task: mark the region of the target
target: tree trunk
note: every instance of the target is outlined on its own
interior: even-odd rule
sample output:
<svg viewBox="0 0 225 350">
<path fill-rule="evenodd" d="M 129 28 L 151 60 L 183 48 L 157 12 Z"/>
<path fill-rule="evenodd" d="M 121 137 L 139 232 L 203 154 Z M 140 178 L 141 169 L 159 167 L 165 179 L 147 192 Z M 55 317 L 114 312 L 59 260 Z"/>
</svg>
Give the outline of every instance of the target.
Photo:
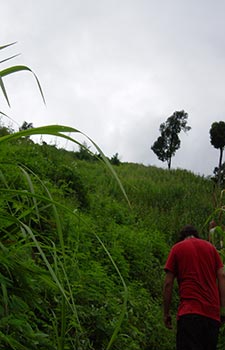
<svg viewBox="0 0 225 350">
<path fill-rule="evenodd" d="M 218 185 L 220 185 L 221 181 L 221 175 L 222 165 L 223 151 L 223 147 L 221 147 L 220 150 L 219 164 L 218 175 Z"/>
</svg>

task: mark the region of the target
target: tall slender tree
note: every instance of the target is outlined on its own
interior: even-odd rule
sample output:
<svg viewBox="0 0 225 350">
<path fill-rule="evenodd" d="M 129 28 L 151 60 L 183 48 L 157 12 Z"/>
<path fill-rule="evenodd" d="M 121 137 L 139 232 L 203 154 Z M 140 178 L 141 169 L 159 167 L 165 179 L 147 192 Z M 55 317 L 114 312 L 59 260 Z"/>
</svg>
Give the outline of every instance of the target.
<svg viewBox="0 0 225 350">
<path fill-rule="evenodd" d="M 215 148 L 220 150 L 219 160 L 218 169 L 218 182 L 220 185 L 221 179 L 221 171 L 222 165 L 223 153 L 225 146 L 225 122 L 223 121 L 219 121 L 221 122 L 216 122 L 212 123 L 209 133 L 210 133 L 210 139 L 211 143 Z"/>
<path fill-rule="evenodd" d="M 183 110 L 181 111 L 177 111 L 173 113 L 173 115 L 168 118 L 165 123 L 160 124 L 160 130 L 161 134 L 158 138 L 154 143 L 151 148 L 153 151 L 162 162 L 166 161 L 168 165 L 168 169 L 171 169 L 171 164 L 172 156 L 174 156 L 176 151 L 180 148 L 180 144 L 181 142 L 178 135 L 181 131 L 187 132 L 192 128 L 187 125 L 188 114 Z"/>
</svg>

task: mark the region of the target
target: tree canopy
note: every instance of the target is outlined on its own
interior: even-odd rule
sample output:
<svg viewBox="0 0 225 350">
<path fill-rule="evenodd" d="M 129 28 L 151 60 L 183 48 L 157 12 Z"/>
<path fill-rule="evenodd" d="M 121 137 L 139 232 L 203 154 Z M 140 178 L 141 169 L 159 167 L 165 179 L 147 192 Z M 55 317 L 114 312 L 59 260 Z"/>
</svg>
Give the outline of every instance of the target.
<svg viewBox="0 0 225 350">
<path fill-rule="evenodd" d="M 19 131 L 31 129 L 33 128 L 33 123 L 31 123 L 24 121 L 22 125 L 21 126 L 20 128 L 19 126 Z"/>
<path fill-rule="evenodd" d="M 192 127 L 187 126 L 187 122 L 188 114 L 183 110 L 181 111 L 175 111 L 172 116 L 167 119 L 166 122 L 161 124 L 160 127 L 161 136 L 155 141 L 151 148 L 153 151 L 162 162 L 166 161 L 170 170 L 171 167 L 171 160 L 175 153 L 180 147 L 181 142 L 178 135 L 181 131 L 188 132 Z"/>
</svg>

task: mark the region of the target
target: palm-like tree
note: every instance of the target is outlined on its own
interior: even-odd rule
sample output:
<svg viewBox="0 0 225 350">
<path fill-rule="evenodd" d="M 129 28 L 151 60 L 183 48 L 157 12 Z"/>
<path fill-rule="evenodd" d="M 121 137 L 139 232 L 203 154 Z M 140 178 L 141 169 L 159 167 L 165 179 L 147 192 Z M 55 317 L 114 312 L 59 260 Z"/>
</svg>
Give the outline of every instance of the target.
<svg viewBox="0 0 225 350">
<path fill-rule="evenodd" d="M 220 150 L 219 160 L 218 171 L 218 184 L 220 184 L 221 180 L 221 171 L 222 165 L 223 153 L 225 146 L 225 122 L 221 121 L 219 122 L 215 122 L 211 125 L 210 132 L 210 139 L 211 143 L 215 148 Z"/>
</svg>

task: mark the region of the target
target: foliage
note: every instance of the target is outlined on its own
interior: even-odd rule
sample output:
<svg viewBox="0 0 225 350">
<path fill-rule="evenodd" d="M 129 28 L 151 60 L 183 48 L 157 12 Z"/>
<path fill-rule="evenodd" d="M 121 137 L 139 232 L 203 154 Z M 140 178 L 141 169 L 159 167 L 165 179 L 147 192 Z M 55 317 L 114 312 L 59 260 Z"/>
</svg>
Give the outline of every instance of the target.
<svg viewBox="0 0 225 350">
<path fill-rule="evenodd" d="M 24 121 L 20 128 L 19 127 L 19 131 L 31 129 L 29 128 L 33 128 L 33 123 L 29 123 L 25 121 Z"/>
<path fill-rule="evenodd" d="M 174 156 L 176 151 L 180 148 L 180 140 L 178 134 L 182 131 L 186 132 L 192 128 L 189 126 L 187 126 L 187 122 L 188 114 L 182 110 L 183 111 L 177 111 L 173 113 L 173 115 L 168 118 L 165 123 L 160 124 L 160 130 L 161 134 L 158 138 L 154 143 L 151 148 L 153 151 L 162 162 L 166 161 L 170 170 L 171 167 L 171 160 L 172 156 Z"/>
<path fill-rule="evenodd" d="M 3 125 L 1 126 L 0 127 L 0 137 L 8 135 L 14 131 L 10 129 L 10 128 Z"/>
<path fill-rule="evenodd" d="M 15 142 L 9 148 L 7 143 L 1 145 L 0 164 L 1 164 L 0 203 L 1 213 L 2 253 L 6 248 L 10 257 L 18 254 L 18 259 L 1 260 L 1 272 L 4 278 L 6 291 L 4 295 L 10 295 L 13 301 L 18 295 L 19 289 L 13 276 L 18 275 L 20 288 L 27 293 L 20 295 L 20 303 L 24 309 L 9 309 L 10 318 L 22 321 L 23 326 L 16 328 L 9 323 L 7 337 L 0 339 L 0 344 L 10 349 L 22 346 L 26 349 L 38 347 L 42 349 L 106 349 L 115 330 L 119 330 L 111 345 L 111 349 L 173 349 L 174 335 L 165 330 L 162 322 L 161 307 L 161 294 L 163 279 L 163 268 L 170 245 L 176 241 L 176 232 L 185 222 L 194 222 L 200 229 L 213 209 L 212 196 L 213 182 L 185 171 L 178 170 L 170 171 L 134 164 L 121 163 L 118 173 L 130 198 L 132 209 L 127 204 L 118 186 L 100 162 L 89 162 L 77 159 L 73 153 L 58 149 L 54 146 Z M 73 173 L 78 175 L 85 189 L 89 205 L 83 208 L 76 197 L 66 186 L 69 178 Z M 115 263 L 128 287 L 128 299 L 124 319 L 117 329 L 124 296 L 124 290 L 117 272 L 109 257 L 107 250 Z M 26 324 L 30 325 L 33 335 L 26 329 Z M 12 218 L 20 217 L 20 221 L 12 222 Z M 18 268 L 11 266 L 13 260 Z M 18 167 L 22 162 L 26 167 Z M 64 185 L 59 185 L 58 178 Z M 0 329 L 5 334 L 5 327 Z M 176 307 L 174 304 L 174 319 Z M 18 344 L 12 345 L 15 340 Z"/>
<path fill-rule="evenodd" d="M 25 242 L 23 244 L 14 242 L 9 242 L 3 241 L 1 252 L 0 277 L 1 283 L 1 302 L 0 316 L 1 320 L 0 325 L 0 348 L 15 349 L 25 349 L 29 348 L 36 349 L 45 349 L 51 346 L 51 342 L 48 336 L 48 329 L 50 329 L 50 325 L 45 323 L 46 318 L 48 311 L 46 295 L 46 291 L 50 291 L 50 286 L 52 283 L 49 277 L 46 273 L 46 270 L 35 264 L 31 256 L 32 246 Z"/>
<path fill-rule="evenodd" d="M 90 150 L 90 146 L 88 146 L 86 142 L 82 142 L 84 143 L 81 145 L 79 145 L 79 152 L 77 152 L 75 153 L 77 158 L 81 160 L 91 161 L 95 160 L 95 156 L 93 154 Z"/>
<path fill-rule="evenodd" d="M 225 122 L 221 121 L 219 122 L 215 122 L 211 125 L 210 132 L 210 139 L 211 143 L 215 148 L 220 150 L 220 152 L 218 168 L 215 168 L 214 173 L 215 171 L 218 181 L 219 186 L 221 184 L 222 176 L 222 166 L 223 152 L 225 145 Z"/>
<path fill-rule="evenodd" d="M 217 184 L 220 184 L 221 188 L 225 188 L 225 161 L 221 166 L 220 168 L 216 167 L 214 169 L 214 176 L 212 176 L 212 180 Z"/>
<path fill-rule="evenodd" d="M 118 155 L 119 157 L 118 153 L 114 153 L 116 154 L 112 156 L 110 160 L 111 164 L 119 166 L 117 165 L 120 165 L 121 162 L 120 161 Z"/>
</svg>

